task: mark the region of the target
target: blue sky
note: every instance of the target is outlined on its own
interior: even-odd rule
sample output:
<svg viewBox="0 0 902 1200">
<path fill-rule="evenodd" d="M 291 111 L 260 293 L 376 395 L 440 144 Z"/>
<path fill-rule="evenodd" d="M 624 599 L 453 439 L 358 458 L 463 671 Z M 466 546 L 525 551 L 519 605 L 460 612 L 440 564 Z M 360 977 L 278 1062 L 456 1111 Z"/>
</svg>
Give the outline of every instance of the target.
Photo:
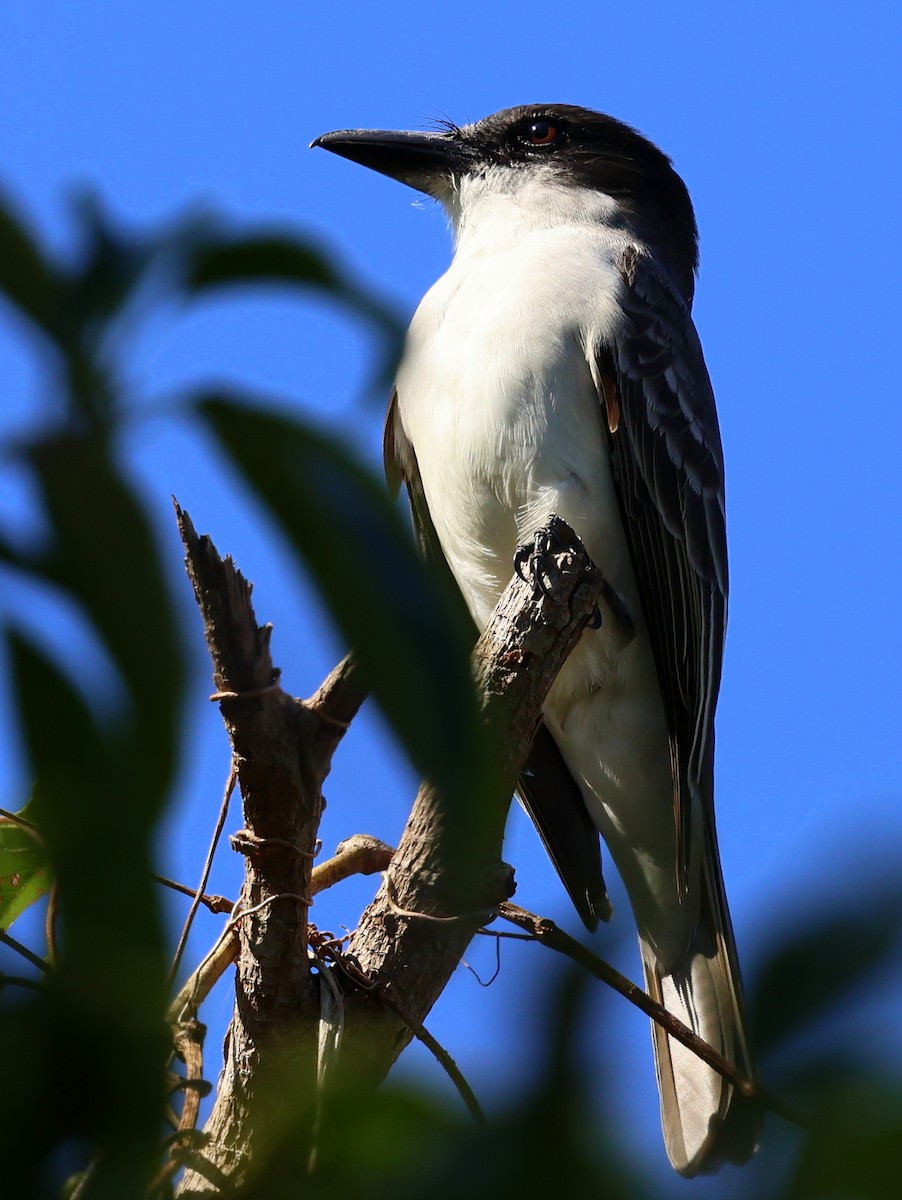
<svg viewBox="0 0 902 1200">
<path fill-rule="evenodd" d="M 420 127 L 442 114 L 461 122 L 516 103 L 559 100 L 604 109 L 639 127 L 670 153 L 694 196 L 701 233 L 702 263 L 695 312 L 719 404 L 727 462 L 732 585 L 730 628 L 718 728 L 718 813 L 726 877 L 743 958 L 753 973 L 759 940 L 833 894 L 853 896 L 902 849 L 902 789 L 899 481 L 902 414 L 893 364 L 898 335 L 902 170 L 898 162 L 900 10 L 896 3 L 622 3 L 414 5 L 177 2 L 133 3 L 4 0 L 0 22 L 5 61 L 0 77 L 0 185 L 57 250 L 72 245 L 67 198 L 79 185 L 94 188 L 118 220 L 137 227 L 169 220 L 188 206 L 222 211 L 237 222 L 277 222 L 317 238 L 407 315 L 449 259 L 445 219 L 397 184 L 306 146 L 317 134 L 341 127 Z M 384 398 L 370 394 L 373 344 L 367 332 L 337 310 L 270 292 L 157 314 L 134 334 L 128 356 L 137 420 L 123 445 L 177 573 L 180 554 L 167 504 L 172 492 L 254 582 L 259 619 L 275 622 L 275 652 L 289 690 L 307 695 L 342 651 L 310 592 L 238 484 L 199 434 L 173 417 L 171 401 L 185 385 L 216 376 L 279 394 L 348 436 L 376 462 Z M 489 1101 L 521 1082 L 546 977 L 542 951 L 505 951 L 501 979 L 485 992 L 461 970 L 430 1024 Z M 397 839 L 415 782 L 384 736 L 377 714 L 368 714 L 353 731 L 327 784 L 326 849 L 355 830 Z M 227 747 L 208 689 L 198 623 L 181 584 L 187 627 L 197 643 L 189 754 L 160 853 L 174 875 L 195 879 L 227 767 Z M 619 1089 L 625 1136 L 662 1164 L 648 1035 L 641 1016 L 606 1003 L 598 1069 Z M 38 361 L 13 318 L 1 311 L 2 434 L 23 428 L 45 398 Z M 505 854 L 517 869 L 520 901 L 573 927 L 565 898 L 523 818 L 515 814 Z M 84 666 L 93 662 L 71 613 L 5 579 L 3 606 Z M 355 881 L 316 905 L 322 926 L 353 925 L 372 885 Z M 15 530 L 37 527 L 19 478 L 6 468 L 0 486 L 0 521 Z M 639 968 L 623 898 L 615 925 L 596 944 L 635 976 Z M 854 1018 L 880 1044 L 892 1014 L 878 998 Z M 212 889 L 235 894 L 238 862 L 223 849 Z M 13 806 L 25 784 L 13 754 L 0 779 Z M 408 1067 L 444 1086 L 437 1070 L 415 1051 Z M 201 923 L 193 947 L 199 955 L 216 934 L 213 918 Z M 210 1012 L 225 1020 L 229 997 L 223 989 Z"/>
</svg>

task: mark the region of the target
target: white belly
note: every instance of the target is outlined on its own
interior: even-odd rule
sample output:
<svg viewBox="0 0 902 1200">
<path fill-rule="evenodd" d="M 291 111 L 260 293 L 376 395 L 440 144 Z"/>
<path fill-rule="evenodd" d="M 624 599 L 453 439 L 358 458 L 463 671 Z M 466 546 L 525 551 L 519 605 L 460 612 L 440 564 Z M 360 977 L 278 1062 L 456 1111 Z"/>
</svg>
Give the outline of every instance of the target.
<svg viewBox="0 0 902 1200">
<path fill-rule="evenodd" d="M 639 922 L 655 941 L 656 910 L 674 905 L 675 859 L 670 762 L 663 705 L 610 471 L 605 428 L 584 345 L 618 317 L 613 267 L 603 259 L 587 274 L 584 241 L 580 242 L 578 261 L 571 262 L 560 239 L 553 256 L 554 270 L 536 277 L 535 264 L 519 254 L 454 265 L 427 295 L 413 320 L 397 386 L 400 420 L 415 450 L 430 513 L 446 557 L 477 624 L 482 628 L 512 575 L 514 551 L 556 512 L 573 527 L 636 621 L 636 635 L 629 641 L 611 611 L 603 611 L 601 629 L 586 632 L 556 681 L 545 707 L 546 720 L 625 879 Z"/>
</svg>

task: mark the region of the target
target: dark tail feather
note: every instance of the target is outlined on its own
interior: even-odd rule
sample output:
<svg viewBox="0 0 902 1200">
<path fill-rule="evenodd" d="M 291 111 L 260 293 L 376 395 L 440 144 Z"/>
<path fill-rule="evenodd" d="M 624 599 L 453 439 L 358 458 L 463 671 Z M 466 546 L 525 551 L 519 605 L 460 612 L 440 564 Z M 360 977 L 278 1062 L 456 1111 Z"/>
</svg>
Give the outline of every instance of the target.
<svg viewBox="0 0 902 1200">
<path fill-rule="evenodd" d="M 531 751 L 517 785 L 518 798 L 535 826 L 550 858 L 587 929 L 594 931 L 599 920 L 608 921 L 612 912 L 602 873 L 600 842 L 598 831 L 586 808 L 581 791 L 573 779 L 554 740 L 543 724 L 537 732 Z"/>
</svg>

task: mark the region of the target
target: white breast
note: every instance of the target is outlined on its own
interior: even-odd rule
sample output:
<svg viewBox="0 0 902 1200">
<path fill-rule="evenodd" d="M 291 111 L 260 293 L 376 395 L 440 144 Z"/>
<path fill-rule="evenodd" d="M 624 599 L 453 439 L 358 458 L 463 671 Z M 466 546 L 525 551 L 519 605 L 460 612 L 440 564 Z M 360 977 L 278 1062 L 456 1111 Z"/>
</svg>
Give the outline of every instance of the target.
<svg viewBox="0 0 902 1200">
<path fill-rule="evenodd" d="M 432 518 L 448 561 L 477 621 L 483 625 L 511 575 L 513 551 L 555 512 L 571 523 L 628 603 L 637 599 L 611 479 L 597 393 L 588 366 L 587 347 L 619 329 L 621 281 L 613 257 L 626 241 L 625 235 L 581 225 L 516 229 L 516 210 L 487 245 L 483 224 L 470 237 L 463 228 L 453 265 L 424 298 L 412 323 L 398 379 L 399 417 L 415 449 Z M 498 226 L 499 214 L 492 210 L 490 224 Z"/>
</svg>

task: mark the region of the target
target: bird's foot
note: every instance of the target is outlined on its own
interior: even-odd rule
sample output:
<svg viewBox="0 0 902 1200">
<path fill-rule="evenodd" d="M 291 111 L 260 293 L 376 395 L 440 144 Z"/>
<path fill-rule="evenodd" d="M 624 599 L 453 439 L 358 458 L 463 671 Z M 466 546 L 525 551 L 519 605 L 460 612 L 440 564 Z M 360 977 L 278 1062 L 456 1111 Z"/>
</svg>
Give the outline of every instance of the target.
<svg viewBox="0 0 902 1200">
<path fill-rule="evenodd" d="M 516 575 L 525 582 L 532 585 L 534 593 L 547 597 L 552 595 L 560 578 L 559 556 L 571 549 L 570 541 L 561 536 L 557 528 L 560 519 L 552 516 L 546 526 L 535 533 L 531 542 L 521 545 L 515 552 L 513 563 Z M 628 643 L 635 635 L 635 622 L 623 598 L 607 581 L 603 579 L 601 593 L 603 604 L 614 619 L 619 632 Z M 601 606 L 596 605 L 587 623 L 587 630 L 597 630 L 602 626 L 604 619 Z"/>
<path fill-rule="evenodd" d="M 516 575 L 525 582 L 532 585 L 535 594 L 540 594 L 547 597 L 552 594 L 560 577 L 560 573 L 554 555 L 569 548 L 556 532 L 554 517 L 547 526 L 536 532 L 531 543 L 526 543 L 518 547 L 514 555 L 513 564 Z"/>
</svg>

